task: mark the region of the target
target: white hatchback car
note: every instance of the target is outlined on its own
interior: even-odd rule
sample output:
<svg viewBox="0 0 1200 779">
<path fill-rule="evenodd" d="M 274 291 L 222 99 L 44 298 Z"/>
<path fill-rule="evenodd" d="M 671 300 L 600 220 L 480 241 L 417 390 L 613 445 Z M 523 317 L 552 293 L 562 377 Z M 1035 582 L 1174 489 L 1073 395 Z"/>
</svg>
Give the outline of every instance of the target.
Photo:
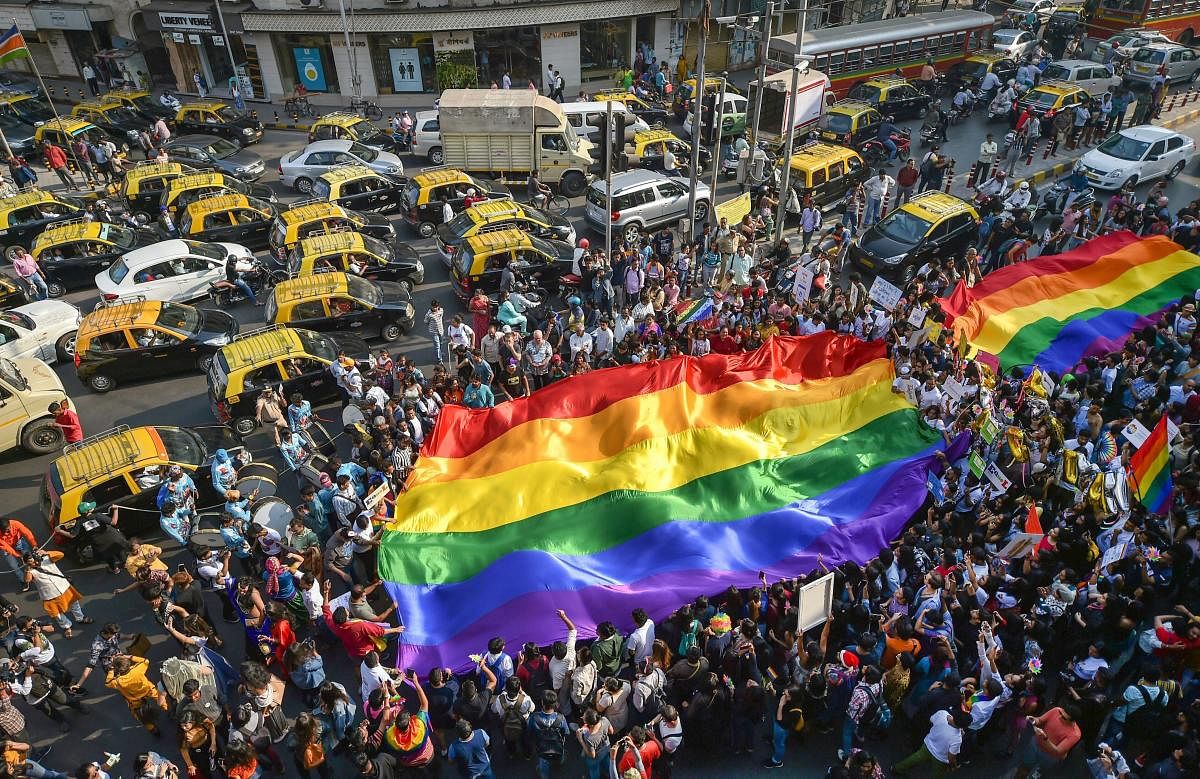
<svg viewBox="0 0 1200 779">
<path fill-rule="evenodd" d="M 336 139 L 312 142 L 302 150 L 284 155 L 280 160 L 279 167 L 281 183 L 305 194 L 312 193 L 313 183 L 320 175 L 334 167 L 351 164 L 363 165 L 378 173 L 391 176 L 403 175 L 403 163 L 395 154 L 377 150 L 354 141 Z"/>
<path fill-rule="evenodd" d="M 1026 30 L 1008 28 L 993 30 L 992 37 L 992 46 L 994 50 L 1000 51 L 1017 60 L 1021 60 L 1027 56 L 1032 56 L 1038 47 L 1038 40 L 1034 34 Z"/>
<path fill-rule="evenodd" d="M 438 114 L 436 110 L 417 112 L 414 117 L 413 130 L 413 140 L 411 150 L 414 155 L 423 156 L 433 165 L 440 165 L 445 161 L 440 136 L 440 126 Z"/>
<path fill-rule="evenodd" d="M 81 311 L 73 305 L 59 300 L 45 300 L 34 302 L 0 313 L 0 356 L 11 359 L 38 358 L 50 365 L 57 360 L 68 361 L 73 359 L 77 329 L 82 319 Z"/>
<path fill-rule="evenodd" d="M 252 252 L 244 246 L 230 243 L 211 243 L 178 239 L 172 239 L 126 253 L 95 278 L 96 286 L 107 301 L 140 294 L 150 300 L 186 302 L 198 299 L 208 294 L 210 284 L 225 278 L 226 258 L 231 255 L 237 258 L 253 258 Z"/>
<path fill-rule="evenodd" d="M 1160 127 L 1149 125 L 1141 125 L 1126 128 L 1110 136 L 1094 149 L 1086 153 L 1080 161 L 1091 186 L 1102 189 L 1116 189 L 1126 185 L 1136 185 L 1161 176 L 1172 179 L 1183 170 L 1195 151 L 1194 141 L 1188 136 Z"/>
</svg>

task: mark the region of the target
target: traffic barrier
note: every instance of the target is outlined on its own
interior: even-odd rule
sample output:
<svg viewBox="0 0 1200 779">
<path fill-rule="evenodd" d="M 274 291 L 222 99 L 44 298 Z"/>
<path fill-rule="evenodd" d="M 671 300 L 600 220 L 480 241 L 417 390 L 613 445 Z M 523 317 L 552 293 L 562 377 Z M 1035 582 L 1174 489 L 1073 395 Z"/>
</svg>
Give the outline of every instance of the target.
<svg viewBox="0 0 1200 779">
<path fill-rule="evenodd" d="M 274 121 L 275 123 L 279 123 L 279 114 L 277 110 L 275 110 L 274 112 L 273 110 Z"/>
<path fill-rule="evenodd" d="M 857 229 L 859 230 L 863 229 L 863 221 L 865 205 L 865 200 L 859 198 L 856 211 L 856 219 Z"/>
<path fill-rule="evenodd" d="M 952 159 L 946 172 L 944 188 L 943 191 L 948 194 L 950 191 L 954 176 L 954 171 L 955 163 Z"/>
<path fill-rule="evenodd" d="M 968 177 L 966 183 L 966 187 L 970 188 L 974 186 L 976 182 L 976 176 L 978 164 L 977 162 L 972 164 L 971 168 L 968 174 Z"/>
<path fill-rule="evenodd" d="M 1179 93 L 1172 93 L 1170 103 L 1163 109 L 1169 112 L 1174 109 Z"/>
<path fill-rule="evenodd" d="M 884 198 L 880 208 L 878 219 L 882 220 L 888 213 L 890 209 L 890 203 L 893 189 L 892 187 Z"/>
<path fill-rule="evenodd" d="M 1056 156 L 1056 153 L 1059 142 L 1059 136 L 1056 134 L 1048 145 L 1043 157 L 1044 160 L 1051 156 Z"/>
<path fill-rule="evenodd" d="M 1037 139 L 1033 139 L 1028 142 L 1028 148 L 1025 157 L 1025 165 L 1028 166 L 1032 165 Z"/>
</svg>

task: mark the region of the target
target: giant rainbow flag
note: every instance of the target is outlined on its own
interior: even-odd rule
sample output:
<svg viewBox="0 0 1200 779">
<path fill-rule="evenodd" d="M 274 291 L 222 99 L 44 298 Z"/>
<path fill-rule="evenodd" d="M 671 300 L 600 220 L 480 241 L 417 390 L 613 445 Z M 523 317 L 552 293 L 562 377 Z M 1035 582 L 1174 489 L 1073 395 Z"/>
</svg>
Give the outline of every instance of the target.
<svg viewBox="0 0 1200 779">
<path fill-rule="evenodd" d="M 659 620 L 696 595 L 717 593 L 729 585 L 753 586 L 761 569 L 775 577 L 800 575 L 815 569 L 818 552 L 830 561 L 867 560 L 896 535 L 924 499 L 926 476 L 944 442 L 919 422 L 912 407 L 890 389 L 894 372 L 882 345 L 824 333 L 804 338 L 774 338 L 754 353 L 677 359 L 596 371 L 543 389 L 524 399 L 489 409 L 445 408 L 382 538 L 378 568 L 406 624 L 400 661 L 412 667 L 465 667 L 469 653 L 483 653 L 491 636 L 545 644 L 564 635 L 554 610 L 564 608 L 587 637 L 603 619 L 630 628 L 630 611 L 639 606 Z"/>
<path fill-rule="evenodd" d="M 1035 259 L 995 271 L 969 289 L 961 281 L 950 296 L 939 301 L 949 317 L 948 324 L 958 339 L 965 339 L 974 351 L 993 355 L 1001 367 L 1034 364 L 1053 372 L 1070 371 L 1082 358 L 1106 354 L 1121 348 L 1129 334 L 1158 320 L 1164 309 L 1200 289 L 1200 258 L 1164 237 L 1140 238 L 1125 230 L 1088 241 L 1069 252 Z"/>
</svg>

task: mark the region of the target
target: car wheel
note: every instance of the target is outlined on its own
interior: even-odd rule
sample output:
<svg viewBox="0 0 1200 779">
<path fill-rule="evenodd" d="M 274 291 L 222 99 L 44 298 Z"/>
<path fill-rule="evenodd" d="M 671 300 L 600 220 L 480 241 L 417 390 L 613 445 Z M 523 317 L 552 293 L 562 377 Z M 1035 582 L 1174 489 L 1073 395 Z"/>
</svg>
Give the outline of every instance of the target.
<svg viewBox="0 0 1200 779">
<path fill-rule="evenodd" d="M 1193 71 L 1188 80 L 1188 84 L 1195 84 L 1200 76 L 1200 69 L 1198 69 Z"/>
<path fill-rule="evenodd" d="M 257 428 L 257 421 L 252 417 L 237 417 L 233 424 L 234 429 L 239 435 L 244 436 L 251 434 Z"/>
<path fill-rule="evenodd" d="M 204 355 L 197 360 L 197 367 L 200 372 L 204 374 L 207 374 L 212 363 L 213 355 Z"/>
<path fill-rule="evenodd" d="M 103 394 L 109 392 L 116 386 L 114 380 L 106 375 L 102 374 L 96 374 L 89 378 L 87 382 L 89 388 L 95 392 Z"/>
<path fill-rule="evenodd" d="M 901 287 L 907 287 L 912 281 L 915 276 L 916 268 L 916 264 L 906 261 L 901 272 Z"/>
<path fill-rule="evenodd" d="M 73 360 L 75 352 L 77 331 L 72 331 L 60 337 L 56 343 L 56 353 L 60 361 L 65 362 Z"/>
<path fill-rule="evenodd" d="M 411 296 L 414 288 L 414 284 L 411 280 L 407 279 L 403 279 L 398 282 Z"/>
<path fill-rule="evenodd" d="M 10 245 L 5 250 L 5 256 L 10 262 L 17 256 L 17 252 L 24 249 L 24 247 L 17 245 Z"/>
<path fill-rule="evenodd" d="M 444 161 L 444 153 L 442 147 L 433 147 L 428 153 L 427 158 L 430 163 L 434 165 L 441 165 Z"/>
<path fill-rule="evenodd" d="M 577 171 L 572 171 L 563 175 L 559 183 L 560 193 L 569 198 L 576 197 L 583 194 L 587 186 L 586 178 L 582 174 Z"/>
<path fill-rule="evenodd" d="M 1169 180 L 1176 178 L 1180 172 L 1185 168 L 1185 161 L 1180 160 L 1167 172 L 1166 177 Z"/>
<path fill-rule="evenodd" d="M 42 420 L 26 428 L 21 435 L 21 447 L 30 454 L 37 455 L 43 455 L 58 451 L 63 446 L 63 431 L 50 420 Z"/>
<path fill-rule="evenodd" d="M 703 201 L 698 201 L 695 205 L 694 218 L 697 223 L 702 224 L 706 221 L 709 210 L 708 204 Z"/>
<path fill-rule="evenodd" d="M 1126 179 L 1121 188 L 1124 189 L 1131 189 L 1135 187 L 1138 182 L 1138 177 L 1136 174 Z"/>
<path fill-rule="evenodd" d="M 1184 45 L 1191 46 L 1195 36 L 1193 31 L 1190 27 L 1181 33 L 1179 38 L 1179 42 Z"/>
<path fill-rule="evenodd" d="M 400 325 L 393 323 L 389 323 L 382 326 L 380 333 L 381 339 L 387 342 L 392 342 L 398 340 L 403 334 L 403 330 Z"/>
<path fill-rule="evenodd" d="M 312 180 L 305 177 L 298 177 L 294 184 L 296 190 L 306 195 L 311 195 L 313 191 L 313 184 Z"/>
<path fill-rule="evenodd" d="M 430 222 L 421 222 L 418 227 L 418 234 L 423 238 L 429 238 L 433 236 L 435 232 L 435 225 Z"/>
<path fill-rule="evenodd" d="M 640 240 L 641 234 L 641 226 L 636 223 L 627 223 L 622 230 L 622 236 L 627 245 L 631 245 L 635 244 Z"/>
<path fill-rule="evenodd" d="M 133 214 L 134 221 L 140 226 L 147 226 L 153 221 L 151 216 L 146 212 L 142 211 L 138 211 Z"/>
<path fill-rule="evenodd" d="M 47 281 L 48 294 L 50 298 L 60 298 L 65 295 L 67 290 L 62 283 L 55 281 Z"/>
</svg>

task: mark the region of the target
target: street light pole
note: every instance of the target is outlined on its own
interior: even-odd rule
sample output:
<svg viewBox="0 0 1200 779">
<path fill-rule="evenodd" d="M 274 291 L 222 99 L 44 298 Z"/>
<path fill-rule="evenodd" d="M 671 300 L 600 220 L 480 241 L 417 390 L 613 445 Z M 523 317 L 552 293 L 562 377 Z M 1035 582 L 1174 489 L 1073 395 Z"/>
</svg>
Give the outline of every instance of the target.
<svg viewBox="0 0 1200 779">
<path fill-rule="evenodd" d="M 352 45 L 350 27 L 347 23 L 347 19 L 345 5 L 345 0 L 338 0 L 339 9 L 346 48 L 351 70 L 352 80 L 352 94 L 354 98 L 361 98 L 361 89 L 357 65 L 357 54 Z M 222 0 L 217 0 L 218 4 Z"/>
<path fill-rule="evenodd" d="M 222 0 L 216 0 L 214 4 L 216 8 L 217 14 L 222 36 L 230 63 L 233 77 L 241 89 L 241 81 L 237 66 L 231 46 L 229 36 L 223 16 L 221 5 Z"/>
<path fill-rule="evenodd" d="M 612 215 L 612 185 L 611 181 L 613 150 L 612 144 L 615 137 L 613 133 L 613 100 L 608 100 L 606 107 L 606 120 L 604 132 L 608 135 L 605 146 L 607 153 L 604 162 L 606 209 L 608 216 L 605 229 L 605 255 L 612 261 L 613 248 L 612 235 L 613 220 Z M 616 140 L 622 148 L 620 153 L 624 154 L 624 137 Z"/>
<path fill-rule="evenodd" d="M 696 86 L 692 96 L 693 104 L 691 168 L 689 172 L 690 183 L 688 201 L 688 231 L 687 242 L 691 241 L 696 233 L 695 215 L 697 182 L 698 184 L 699 153 L 702 136 L 701 118 L 705 83 L 705 67 L 706 45 L 710 7 L 709 0 L 704 1 L 700 16 L 700 38 L 698 48 Z M 710 192 L 710 209 L 715 209 L 715 192 Z M 720 128 L 715 128 L 719 138 Z"/>
<path fill-rule="evenodd" d="M 728 75 L 727 71 L 722 73 L 721 84 L 715 118 L 716 122 L 715 126 L 718 130 L 712 159 L 713 167 L 711 177 L 710 196 L 715 198 L 715 194 L 717 190 L 717 179 L 722 160 L 721 152 L 722 148 L 722 138 L 720 133 L 723 123 L 723 109 Z M 712 208 L 710 213 L 713 224 L 717 225 L 716 209 Z"/>
<path fill-rule="evenodd" d="M 778 243 L 782 238 L 786 213 L 785 209 L 788 198 L 790 183 L 790 159 L 792 155 L 795 132 L 795 123 L 796 95 L 799 84 L 799 78 L 802 68 L 800 64 L 795 64 L 792 70 L 791 91 L 785 104 L 787 108 L 788 128 L 784 155 L 782 160 L 783 168 L 780 191 L 778 195 L 777 212 L 774 241 Z"/>
<path fill-rule="evenodd" d="M 766 11 L 763 22 L 763 30 L 760 36 L 762 48 L 757 77 L 759 87 L 756 90 L 753 111 L 753 118 L 748 139 L 750 148 L 754 149 L 757 141 L 759 120 L 762 104 L 762 92 L 765 86 L 767 63 L 767 54 L 771 39 L 775 7 L 773 0 L 769 0 L 766 6 Z"/>
</svg>

